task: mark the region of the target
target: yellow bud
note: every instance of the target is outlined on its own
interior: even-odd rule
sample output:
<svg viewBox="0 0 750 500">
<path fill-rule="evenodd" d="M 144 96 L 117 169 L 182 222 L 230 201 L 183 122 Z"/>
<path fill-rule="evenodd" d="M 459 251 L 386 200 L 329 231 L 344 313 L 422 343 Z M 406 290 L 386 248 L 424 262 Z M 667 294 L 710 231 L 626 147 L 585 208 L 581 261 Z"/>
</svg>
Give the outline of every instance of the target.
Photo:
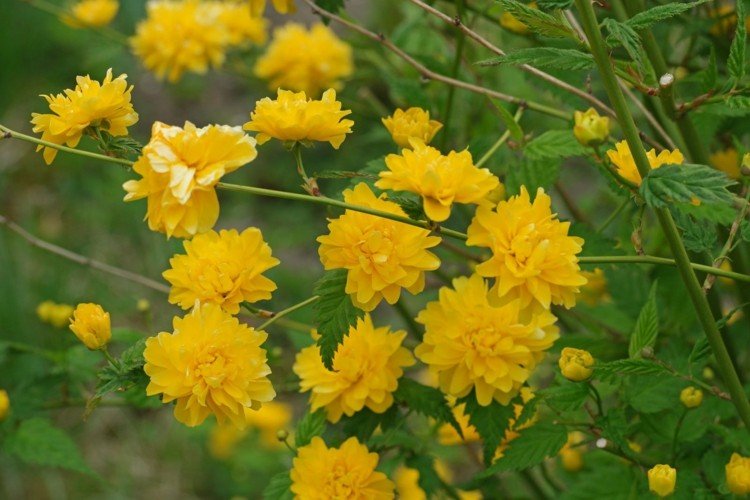
<svg viewBox="0 0 750 500">
<path fill-rule="evenodd" d="M 702 372 L 702 376 L 707 380 L 713 380 L 713 379 L 715 375 L 713 371 L 710 367 L 705 367 Z"/>
<path fill-rule="evenodd" d="M 731 492 L 738 495 L 742 495 L 750 493 L 750 458 L 741 456 L 737 453 L 733 453 L 731 457 L 730 462 L 725 465 L 725 470 L 727 486 Z"/>
<path fill-rule="evenodd" d="M 627 440 L 628 447 L 634 452 L 637 453 L 641 453 L 643 449 L 642 445 L 636 442 Z"/>
<path fill-rule="evenodd" d="M 578 142 L 585 146 L 595 146 L 601 144 L 608 138 L 610 131 L 610 122 L 609 117 L 602 117 L 594 108 L 590 108 L 584 112 L 576 111 L 574 114 L 575 125 L 573 131 Z"/>
<path fill-rule="evenodd" d="M 666 497 L 674 492 L 677 475 L 677 470 L 668 465 L 664 464 L 658 464 L 649 470 L 647 474 L 650 491 L 661 497 Z"/>
<path fill-rule="evenodd" d="M 73 318 L 71 321 L 70 328 L 79 340 L 91 350 L 95 350 L 103 348 L 109 341 L 111 337 L 111 333 L 110 316 L 100 305 L 91 303 L 82 303 L 77 306 L 73 314 Z"/>
<path fill-rule="evenodd" d="M 38 305 L 36 309 L 36 313 L 40 321 L 45 322 L 45 323 L 49 322 L 50 314 L 51 310 L 55 306 L 54 302 L 50 301 L 43 301 Z"/>
<path fill-rule="evenodd" d="M 8 394 L 5 390 L 0 389 L 0 421 L 3 421 L 7 416 L 9 412 L 10 408 L 10 402 Z"/>
<path fill-rule="evenodd" d="M 700 389 L 690 386 L 682 390 L 680 394 L 680 400 L 685 407 L 690 409 L 698 407 L 701 403 L 703 398 L 703 393 Z"/>
<path fill-rule="evenodd" d="M 276 434 L 278 441 L 283 442 L 287 440 L 289 436 L 289 432 L 283 429 L 279 429 Z"/>
<path fill-rule="evenodd" d="M 562 350 L 559 362 L 559 366 L 564 377 L 572 381 L 577 382 L 587 380 L 591 375 L 593 371 L 594 359 L 590 353 L 584 350 L 566 347 Z"/>
<path fill-rule="evenodd" d="M 560 452 L 561 463 L 564 469 L 570 472 L 576 472 L 582 469 L 584 464 L 583 458 L 583 454 L 579 451 L 574 449 L 567 449 Z"/>
<path fill-rule="evenodd" d="M 149 311 L 151 306 L 149 301 L 143 298 L 138 300 L 136 306 L 138 311 L 142 312 L 146 312 Z"/>
</svg>

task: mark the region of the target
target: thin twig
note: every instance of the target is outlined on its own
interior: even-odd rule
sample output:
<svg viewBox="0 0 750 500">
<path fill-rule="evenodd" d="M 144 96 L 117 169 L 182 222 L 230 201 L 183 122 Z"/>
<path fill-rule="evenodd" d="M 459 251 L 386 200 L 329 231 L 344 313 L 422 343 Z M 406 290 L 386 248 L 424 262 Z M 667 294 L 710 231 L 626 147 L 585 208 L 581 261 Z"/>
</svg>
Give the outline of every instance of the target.
<svg viewBox="0 0 750 500">
<path fill-rule="evenodd" d="M 727 258 L 728 253 L 732 250 L 734 241 L 742 222 L 745 218 L 748 212 L 748 207 L 750 207 L 750 203 L 746 202 L 741 209 L 732 224 L 726 241 L 719 255 L 714 261 L 712 267 L 716 268 L 720 268 Z M 705 279 L 703 285 L 703 290 L 705 294 L 711 289 L 716 279 L 715 274 L 708 274 Z M 747 185 L 743 187 L 741 195 L 747 202 L 750 195 Z"/>
</svg>

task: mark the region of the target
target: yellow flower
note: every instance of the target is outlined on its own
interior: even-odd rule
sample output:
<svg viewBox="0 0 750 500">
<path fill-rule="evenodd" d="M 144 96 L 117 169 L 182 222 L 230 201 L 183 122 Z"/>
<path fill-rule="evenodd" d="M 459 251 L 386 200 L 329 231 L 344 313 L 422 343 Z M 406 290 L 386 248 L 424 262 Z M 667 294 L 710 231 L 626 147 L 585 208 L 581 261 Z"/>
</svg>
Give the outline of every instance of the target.
<svg viewBox="0 0 750 500">
<path fill-rule="evenodd" d="M 10 402 L 9 397 L 7 391 L 0 389 L 0 422 L 6 419 L 10 411 Z"/>
<path fill-rule="evenodd" d="M 362 319 L 358 319 L 356 325 L 349 328 L 349 332 L 337 349 L 333 359 L 333 370 L 328 370 L 324 365 L 318 347 L 314 345 L 303 349 L 297 356 L 292 370 L 300 377 L 300 388 L 302 392 L 311 391 L 310 404 L 313 411 L 325 406 L 328 419 L 334 423 L 338 422 L 343 414 L 351 416 L 366 407 L 376 413 L 384 413 L 394 402 L 392 394 L 398 387 L 398 380 L 403 374 L 403 367 L 414 365 L 415 361 L 409 350 L 401 346 L 407 332 L 401 330 L 393 332 L 387 327 L 375 328 L 368 313 Z"/>
<path fill-rule="evenodd" d="M 226 50 L 230 42 L 230 32 L 220 20 L 220 16 L 223 10 L 213 2 L 205 2 L 197 0 L 150 0 L 147 4 L 147 17 L 136 26 L 136 33 L 130 40 L 131 47 L 135 55 L 140 58 L 145 67 L 154 72 L 159 79 L 167 78 L 171 82 L 177 82 L 186 71 L 202 74 L 206 72 L 209 66 L 218 67 L 224 62 Z"/>
<path fill-rule="evenodd" d="M 234 46 L 244 46 L 250 43 L 260 45 L 265 43 L 267 39 L 266 26 L 266 20 L 259 16 L 253 15 L 251 9 L 246 5 L 226 1 L 224 2 L 214 2 L 219 10 L 218 19 L 228 32 L 228 44 Z"/>
<path fill-rule="evenodd" d="M 664 464 L 658 464 L 649 470 L 647 474 L 648 476 L 649 490 L 660 497 L 665 497 L 672 494 L 674 492 L 677 475 L 677 470 L 668 465 Z"/>
<path fill-rule="evenodd" d="M 585 435 L 579 431 L 568 432 L 568 438 L 566 443 L 560 451 L 559 454 L 563 468 L 568 471 L 572 472 L 576 472 L 582 469 L 584 464 L 583 457 L 583 451 L 584 449 L 580 444 L 585 441 Z"/>
<path fill-rule="evenodd" d="M 485 281 L 478 275 L 453 279 L 453 288 L 440 288 L 438 301 L 428 303 L 415 320 L 426 327 L 422 343 L 415 349 L 415 355 L 439 375 L 440 388 L 445 393 L 458 398 L 465 396 L 474 389 L 478 404 L 488 406 L 494 399 L 505 405 L 517 394 L 547 350 L 558 337 L 558 329 L 554 324 L 556 319 L 548 310 L 523 308 L 520 299 L 508 300 L 501 304 L 497 304 Z"/>
<path fill-rule="evenodd" d="M 402 465 L 394 472 L 394 481 L 399 500 L 426 500 L 428 496 L 419 484 L 420 472 L 416 469 L 410 468 Z M 434 461 L 435 471 L 440 479 L 447 483 L 452 483 L 452 473 L 440 459 Z M 457 490 L 457 495 L 460 500 L 482 500 L 483 497 L 480 491 L 465 491 Z"/>
<path fill-rule="evenodd" d="M 562 375 L 569 380 L 576 382 L 587 380 L 593 373 L 594 358 L 588 351 L 567 347 L 562 349 L 559 361 L 559 365 Z"/>
<path fill-rule="evenodd" d="M 259 144 L 263 144 L 272 138 L 284 141 L 293 141 L 308 142 L 312 141 L 329 142 L 336 150 L 342 144 L 354 124 L 352 120 L 342 119 L 352 111 L 341 109 L 341 103 L 337 101 L 335 90 L 330 89 L 323 93 L 321 100 L 307 99 L 305 92 L 294 92 L 278 89 L 276 101 L 266 97 L 258 101 L 249 121 L 244 126 L 245 130 L 257 132 L 256 138 Z"/>
<path fill-rule="evenodd" d="M 608 291 L 606 278 L 603 269 L 596 268 L 592 271 L 582 271 L 582 275 L 586 278 L 587 283 L 580 288 L 580 300 L 590 306 L 595 306 L 601 303 L 606 303 L 611 301 L 611 296 Z"/>
<path fill-rule="evenodd" d="M 680 394 L 680 400 L 685 407 L 689 409 L 695 408 L 699 406 L 702 402 L 703 397 L 703 393 L 701 390 L 691 386 L 689 386 L 682 390 Z"/>
<path fill-rule="evenodd" d="M 113 20 L 117 13 L 119 8 L 119 2 L 116 0 L 80 0 L 70 8 L 71 15 L 63 16 L 62 21 L 73 27 L 102 27 L 107 25 Z"/>
<path fill-rule="evenodd" d="M 90 350 L 95 350 L 104 348 L 111 339 L 111 330 L 110 315 L 100 305 L 92 303 L 83 303 L 77 305 L 70 323 L 70 329 L 83 344 Z"/>
<path fill-rule="evenodd" d="M 309 96 L 319 96 L 322 90 L 329 88 L 339 89 L 343 86 L 341 80 L 351 75 L 353 71 L 352 51 L 350 46 L 338 38 L 331 29 L 319 23 L 311 27 L 309 31 L 302 25 L 295 23 L 288 23 L 274 31 L 273 38 L 266 51 L 257 61 L 254 67 L 254 72 L 257 77 L 268 81 L 269 88 L 273 91 L 284 89 L 299 92 L 304 92 Z"/>
<path fill-rule="evenodd" d="M 637 168 L 627 141 L 620 141 L 615 145 L 616 149 L 607 151 L 607 155 L 615 166 L 619 175 L 629 181 L 639 186 L 643 180 Z M 652 149 L 646 153 L 650 164 L 651 169 L 657 169 L 666 164 L 682 164 L 684 160 L 682 153 L 677 149 L 673 151 L 663 150 L 657 155 L 654 149 Z"/>
<path fill-rule="evenodd" d="M 238 314 L 242 301 L 251 303 L 272 298 L 270 293 L 277 288 L 274 282 L 261 274 L 278 264 L 279 260 L 271 256 L 271 248 L 264 241 L 260 230 L 256 228 L 247 228 L 241 234 L 234 230 L 222 230 L 218 233 L 213 230 L 196 236 L 192 239 L 183 243 L 186 254 L 176 255 L 170 259 L 171 268 L 163 273 L 163 276 L 172 286 L 168 300 L 188 311 L 198 299 L 202 303 L 215 303 L 231 314 Z"/>
<path fill-rule="evenodd" d="M 593 108 L 589 108 L 586 112 L 575 111 L 574 116 L 575 125 L 573 131 L 578 142 L 585 146 L 595 146 L 601 144 L 608 138 L 610 131 L 610 121 L 609 117 L 603 117 Z"/>
<path fill-rule="evenodd" d="M 296 8 L 294 0 L 272 0 L 272 3 L 276 11 L 281 14 L 287 14 L 296 12 Z M 260 15 L 264 12 L 266 4 L 266 0 L 249 0 L 251 10 L 255 16 Z"/>
<path fill-rule="evenodd" d="M 211 414 L 215 415 L 220 425 L 228 421 L 241 428 L 246 426 L 245 408 L 259 409 L 262 403 L 271 401 L 276 395 L 268 376 L 271 372 L 267 363 L 266 352 L 261 346 L 267 337 L 266 333 L 243 324 L 225 312 L 217 304 L 196 304 L 192 312 L 181 318 L 176 317 L 173 321 L 174 333 L 162 332 L 146 341 L 144 370 L 151 380 L 147 388 L 147 396 L 162 394 L 163 403 L 175 401 L 174 414 L 177 420 L 191 427 L 199 425 Z"/>
<path fill-rule="evenodd" d="M 50 324 L 57 328 L 66 328 L 70 323 L 70 319 L 73 314 L 74 310 L 73 306 L 66 304 L 58 304 L 51 301 L 44 301 L 37 306 L 36 313 L 40 321 Z"/>
<path fill-rule="evenodd" d="M 506 11 L 502 13 L 499 21 L 501 26 L 505 29 L 514 33 L 521 35 L 525 35 L 530 33 L 528 26 L 522 22 L 512 14 Z M 537 8 L 536 2 L 532 2 L 528 4 L 528 7 L 533 8 Z"/>
<path fill-rule="evenodd" d="M 278 448 L 284 445 L 277 438 L 277 432 L 284 429 L 290 422 L 292 417 L 291 407 L 287 404 L 272 401 L 263 404 L 261 408 L 257 410 L 246 408 L 244 410 L 247 427 L 242 429 L 232 425 L 217 425 L 212 428 L 209 438 L 209 451 L 215 458 L 224 460 L 230 458 L 238 444 L 247 437 L 249 429 L 254 429 L 258 430 L 262 443 L 269 448 Z"/>
<path fill-rule="evenodd" d="M 382 118 L 382 122 L 391 135 L 394 142 L 399 146 L 403 148 L 411 148 L 410 139 L 417 139 L 421 141 L 425 144 L 429 144 L 437 132 L 444 126 L 438 121 L 430 119 L 429 111 L 423 109 L 418 107 L 411 107 L 405 110 L 398 109 L 390 116 Z"/>
<path fill-rule="evenodd" d="M 78 76 L 76 80 L 77 86 L 73 89 L 66 89 L 63 94 L 51 95 L 43 95 L 49 104 L 50 114 L 32 113 L 33 132 L 42 132 L 41 139 L 55 144 L 76 147 L 88 127 L 97 127 L 113 136 L 128 136 L 127 128 L 138 121 L 138 114 L 134 111 L 131 101 L 132 86 L 128 88 L 126 80 L 127 75 L 123 74 L 113 79 L 112 70 L 109 68 L 103 81 L 99 83 L 88 76 Z M 44 159 L 47 164 L 51 164 L 57 153 L 57 149 L 39 145 L 37 151 L 44 149 Z"/>
<path fill-rule="evenodd" d="M 320 259 L 325 269 L 348 269 L 346 290 L 355 306 L 367 311 L 372 311 L 384 297 L 389 304 L 394 304 L 398 301 L 402 287 L 414 294 L 419 294 L 425 287 L 425 272 L 437 269 L 441 262 L 429 249 L 439 244 L 440 238 L 431 236 L 428 230 L 368 214 L 347 210 L 341 217 L 329 221 L 329 234 L 318 237 Z M 396 203 L 387 200 L 384 194 L 376 197 L 366 183 L 360 183 L 353 189 L 345 190 L 343 194 L 345 203 L 379 210 L 401 216 L 407 215 Z"/>
<path fill-rule="evenodd" d="M 733 148 L 729 148 L 724 150 L 720 150 L 712 154 L 709 160 L 711 165 L 717 169 L 727 174 L 731 178 L 736 180 L 741 177 L 739 152 Z"/>
<path fill-rule="evenodd" d="M 750 458 L 741 456 L 737 453 L 733 453 L 730 460 L 725 467 L 726 480 L 729 490 L 733 493 L 739 495 L 745 495 L 750 493 Z"/>
<path fill-rule="evenodd" d="M 413 150 L 404 149 L 401 155 L 391 154 L 384 159 L 389 170 L 380 172 L 380 178 L 375 185 L 382 189 L 405 190 L 422 196 L 424 212 L 432 221 L 441 222 L 449 219 L 452 203 L 479 203 L 494 189 L 499 185 L 499 181 L 488 169 L 475 167 L 471 155 L 467 150 L 457 153 L 452 151 L 446 156 L 442 155 L 439 150 L 426 145 L 418 139 L 412 139 L 411 143 Z"/>
<path fill-rule="evenodd" d="M 309 445 L 298 448 L 290 475 L 292 483 L 291 490 L 297 500 L 350 499 L 370 499 L 377 500 L 394 498 L 394 484 L 383 473 L 376 471 L 379 459 L 377 453 L 372 453 L 354 437 L 350 437 L 338 448 L 328 447 L 320 437 L 314 437 Z"/>
<path fill-rule="evenodd" d="M 540 187 L 533 204 L 526 189 L 522 185 L 520 194 L 498 204 L 494 211 L 486 206 L 479 206 L 468 230 L 468 245 L 490 248 L 494 256 L 476 267 L 476 272 L 482 276 L 496 278 L 494 289 L 498 297 L 519 298 L 523 307 L 535 302 L 548 309 L 551 303 L 569 308 L 575 305 L 575 296 L 586 281 L 579 268 L 577 255 L 582 249 L 583 239 L 567 235 L 571 223 L 559 221 L 551 211 L 551 199 Z"/>
<path fill-rule="evenodd" d="M 257 157 L 254 139 L 248 136 L 238 127 L 211 125 L 199 129 L 189 122 L 182 128 L 155 121 L 152 130 L 152 136 L 133 168 L 143 179 L 127 181 L 122 187 L 129 193 L 124 197 L 126 202 L 148 197 L 147 217 L 150 229 L 165 232 L 168 236 L 187 237 L 210 230 L 218 219 L 219 205 L 214 186 L 218 183 L 222 176 L 235 170 Z"/>
</svg>

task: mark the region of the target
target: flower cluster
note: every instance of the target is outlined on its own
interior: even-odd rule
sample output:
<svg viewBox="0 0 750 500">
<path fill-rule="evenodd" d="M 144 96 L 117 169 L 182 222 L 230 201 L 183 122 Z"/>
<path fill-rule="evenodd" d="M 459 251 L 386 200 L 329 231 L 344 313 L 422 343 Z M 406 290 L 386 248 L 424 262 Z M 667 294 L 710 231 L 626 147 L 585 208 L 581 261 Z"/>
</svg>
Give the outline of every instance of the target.
<svg viewBox="0 0 750 500">
<path fill-rule="evenodd" d="M 68 304 L 59 304 L 52 301 L 44 301 L 36 307 L 36 314 L 40 321 L 47 323 L 57 328 L 64 328 L 69 325 L 69 321 L 74 311 L 74 307 Z"/>
<path fill-rule="evenodd" d="M 115 17 L 119 9 L 119 2 L 116 0 L 81 0 L 70 7 L 70 15 L 66 15 L 62 17 L 63 22 L 73 27 L 79 28 L 80 27 L 94 28 L 108 25 Z"/>
<path fill-rule="evenodd" d="M 425 144 L 429 144 L 437 133 L 443 126 L 439 121 L 430 119 L 429 111 L 416 107 L 412 107 L 405 110 L 400 109 L 396 109 L 392 116 L 382 118 L 382 122 L 390 134 L 394 142 L 401 148 L 411 148 L 411 139 L 416 139 L 421 141 Z"/>
<path fill-rule="evenodd" d="M 615 146 L 615 150 L 608 150 L 607 154 L 611 162 L 615 165 L 617 172 L 620 176 L 636 185 L 641 185 L 642 179 L 634 160 L 627 141 L 620 141 Z M 646 153 L 651 169 L 657 169 L 666 164 L 682 164 L 685 158 L 679 150 L 670 151 L 664 150 L 657 154 L 653 148 Z"/>
<path fill-rule="evenodd" d="M 131 101 L 132 86 L 128 87 L 125 73 L 114 79 L 110 68 L 103 81 L 99 83 L 88 76 L 77 76 L 75 89 L 66 89 L 62 94 L 42 96 L 47 100 L 51 113 L 44 114 L 32 113 L 33 132 L 42 133 L 42 140 L 56 144 L 76 147 L 84 134 L 92 127 L 106 132 L 113 136 L 126 136 L 128 132 L 127 128 L 138 122 L 138 114 L 134 111 Z M 40 145 L 36 151 L 44 149 L 43 157 L 47 164 L 51 164 L 57 154 L 57 149 Z"/>
</svg>

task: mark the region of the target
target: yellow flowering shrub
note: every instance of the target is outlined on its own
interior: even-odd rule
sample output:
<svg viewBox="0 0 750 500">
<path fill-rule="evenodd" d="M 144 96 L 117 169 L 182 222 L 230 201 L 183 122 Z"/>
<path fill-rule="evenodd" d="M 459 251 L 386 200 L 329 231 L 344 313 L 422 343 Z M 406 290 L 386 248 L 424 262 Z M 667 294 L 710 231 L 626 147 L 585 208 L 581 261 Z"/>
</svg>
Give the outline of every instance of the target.
<svg viewBox="0 0 750 500">
<path fill-rule="evenodd" d="M 411 107 L 405 110 L 399 108 L 394 111 L 392 115 L 382 118 L 381 121 L 390 134 L 394 142 L 401 148 L 408 148 L 412 147 L 410 140 L 416 139 L 425 144 L 429 144 L 437 133 L 444 126 L 439 121 L 430 119 L 430 115 L 429 111 L 416 107 Z"/>
<path fill-rule="evenodd" d="M 70 11 L 70 15 L 63 16 L 63 21 L 73 27 L 100 27 L 108 25 L 116 16 L 119 9 L 119 2 L 116 0 L 80 0 L 71 6 Z"/>
</svg>

